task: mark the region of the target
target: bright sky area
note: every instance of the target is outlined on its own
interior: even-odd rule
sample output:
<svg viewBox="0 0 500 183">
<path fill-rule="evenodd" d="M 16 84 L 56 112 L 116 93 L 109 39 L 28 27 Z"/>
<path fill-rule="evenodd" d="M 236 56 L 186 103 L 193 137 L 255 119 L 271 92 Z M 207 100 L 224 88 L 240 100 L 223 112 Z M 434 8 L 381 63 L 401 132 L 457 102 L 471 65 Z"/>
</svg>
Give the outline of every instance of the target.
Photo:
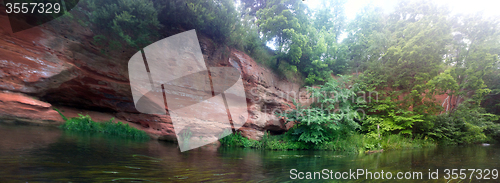
<svg viewBox="0 0 500 183">
<path fill-rule="evenodd" d="M 500 15 L 499 7 L 500 1 L 494 0 L 435 0 L 434 2 L 439 5 L 443 5 L 448 6 L 451 10 L 453 14 L 462 13 L 468 14 L 483 11 L 485 16 Z M 376 6 L 382 7 L 386 13 L 392 12 L 398 0 L 348 0 L 345 6 L 345 12 L 348 19 L 351 20 L 355 18 L 357 12 L 370 3 Z M 317 7 L 320 1 L 318 0 L 305 0 L 304 3 L 306 3 L 309 7 L 313 8 Z"/>
<path fill-rule="evenodd" d="M 434 2 L 441 6 L 446 6 L 450 8 L 452 14 L 457 14 L 461 13 L 465 14 L 469 14 L 478 12 L 483 11 L 485 16 L 500 16 L 500 1 L 496 0 L 435 0 Z M 364 7 L 370 4 L 380 7 L 387 13 L 391 13 L 399 0 L 348 0 L 345 6 L 345 11 L 348 21 L 354 19 L 358 11 L 359 11 Z M 303 0 L 309 7 L 314 9 L 319 6 L 321 0 Z M 348 36 L 344 34 L 340 36 L 339 42 Z M 273 49 L 275 48 L 271 43 L 266 44 Z"/>
</svg>

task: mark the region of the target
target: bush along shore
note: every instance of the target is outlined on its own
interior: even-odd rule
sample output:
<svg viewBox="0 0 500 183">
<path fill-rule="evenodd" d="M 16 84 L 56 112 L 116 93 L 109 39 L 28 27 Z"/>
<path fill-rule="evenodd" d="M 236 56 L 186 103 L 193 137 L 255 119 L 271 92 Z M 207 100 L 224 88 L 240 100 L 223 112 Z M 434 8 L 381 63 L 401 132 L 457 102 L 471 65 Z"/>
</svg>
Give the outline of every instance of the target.
<svg viewBox="0 0 500 183">
<path fill-rule="evenodd" d="M 468 100 L 458 105 L 455 110 L 439 114 L 440 106 L 436 103 L 428 103 L 424 106 L 413 107 L 413 111 L 398 100 L 398 96 L 382 93 L 376 96 L 360 97 L 360 94 L 373 92 L 369 81 L 361 74 L 356 78 L 349 76 L 341 76 L 337 79 L 332 79 L 323 85 L 307 88 L 313 100 L 310 106 L 304 107 L 294 102 L 296 108 L 277 115 L 289 122 L 294 122 L 294 126 L 282 135 L 272 136 L 265 134 L 261 141 L 247 139 L 239 134 L 232 134 L 220 140 L 222 146 L 229 146 L 276 150 L 325 150 L 342 151 L 358 153 L 367 152 L 379 152 L 383 150 L 395 150 L 416 148 L 433 147 L 437 145 L 455 145 L 485 143 L 485 142 L 494 143 L 500 139 L 500 127 L 498 115 L 488 113 L 473 101 Z"/>
<path fill-rule="evenodd" d="M 294 140 L 292 133 L 286 132 L 285 134 L 272 136 L 266 133 L 260 141 L 246 138 L 239 133 L 231 134 L 221 139 L 220 140 L 222 147 L 234 147 L 249 148 L 267 150 L 321 150 L 345 152 L 350 154 L 353 153 L 368 153 L 381 152 L 384 150 L 398 150 L 418 148 L 434 147 L 438 144 L 434 140 L 421 138 L 409 138 L 398 135 L 383 136 L 379 139 L 374 138 L 361 134 L 355 134 L 345 137 L 340 137 L 318 144 L 307 143 Z"/>
<path fill-rule="evenodd" d="M 60 126 L 61 129 L 69 131 L 81 132 L 90 133 L 102 133 L 114 136 L 131 139 L 145 141 L 150 139 L 149 135 L 145 132 L 141 130 L 131 127 L 127 124 L 120 122 L 115 123 L 113 118 L 108 121 L 102 122 L 97 122 L 93 121 L 89 115 L 83 115 L 79 114 L 79 117 L 70 118 L 66 118 L 60 111 L 56 109 L 66 122 Z"/>
</svg>

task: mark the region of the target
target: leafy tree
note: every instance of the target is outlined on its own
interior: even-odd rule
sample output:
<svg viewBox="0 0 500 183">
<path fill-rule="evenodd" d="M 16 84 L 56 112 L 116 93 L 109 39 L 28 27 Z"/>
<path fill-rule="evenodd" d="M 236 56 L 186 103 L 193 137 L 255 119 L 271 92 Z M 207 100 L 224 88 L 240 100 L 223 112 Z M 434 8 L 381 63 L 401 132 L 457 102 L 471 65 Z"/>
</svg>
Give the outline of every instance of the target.
<svg viewBox="0 0 500 183">
<path fill-rule="evenodd" d="M 313 22 L 313 26 L 318 30 L 325 30 L 334 36 L 331 41 L 337 42 L 338 38 L 343 31 L 345 27 L 346 21 L 346 16 L 344 10 L 344 5 L 346 2 L 346 0 L 321 0 L 321 5 L 319 9 L 315 13 Z"/>
<path fill-rule="evenodd" d="M 492 73 L 496 68 L 495 67 L 499 60 L 498 55 L 500 52 L 500 34 L 499 29 L 500 22 L 496 19 L 483 19 L 481 14 L 476 14 L 467 16 L 461 15 L 455 17 L 454 22 L 454 30 L 455 32 L 452 52 L 447 55 L 447 62 L 450 66 L 449 75 L 449 82 L 455 81 L 457 86 L 450 88 L 444 88 L 450 91 L 448 95 L 450 100 L 454 100 L 455 105 L 469 99 L 469 101 L 479 105 L 481 100 L 491 91 L 485 83 L 483 78 L 488 74 Z M 451 106 L 451 101 L 449 108 L 453 109 L 458 106 Z"/>
<path fill-rule="evenodd" d="M 242 4 L 243 10 L 248 13 L 248 14 L 252 16 L 256 16 L 257 11 L 267 6 L 267 0 L 240 0 L 240 1 Z"/>
<path fill-rule="evenodd" d="M 279 65 L 281 59 L 288 59 L 290 63 L 299 63 L 302 56 L 302 49 L 307 43 L 307 36 L 303 34 L 306 26 L 301 26 L 299 19 L 307 19 L 305 12 L 307 8 L 300 0 L 269 0 L 266 4 L 266 8 L 260 9 L 257 13 L 257 19 L 256 23 L 259 27 L 260 32 L 263 34 L 263 39 L 268 42 L 274 40 L 277 51 L 277 65 Z"/>
<path fill-rule="evenodd" d="M 245 14 L 244 10 L 240 9 L 239 10 L 242 14 L 240 21 L 236 21 L 234 28 L 230 35 L 229 42 L 228 40 L 229 46 L 236 48 L 245 52 L 258 62 L 272 68 L 275 66 L 272 62 L 272 52 L 266 45 L 264 40 L 260 39 L 257 25 L 255 23 L 255 15 Z M 244 8 L 243 6 L 239 8 Z"/>
<path fill-rule="evenodd" d="M 427 90 L 427 82 L 439 74 L 444 63 L 443 58 L 447 52 L 446 45 L 451 39 L 451 26 L 447 18 L 446 12 L 438 9 L 438 7 L 427 1 L 411 3 L 401 1 L 396 9 L 394 13 L 390 14 L 387 20 L 386 31 L 382 30 L 388 39 L 386 43 L 382 40 L 383 48 L 379 48 L 370 50 L 372 56 L 368 57 L 370 61 L 365 72 L 366 76 L 374 77 L 365 81 L 370 87 L 374 87 L 378 90 L 387 90 L 391 91 L 387 97 L 392 97 L 389 101 L 399 101 L 397 106 L 406 110 L 410 109 L 418 114 L 433 113 L 437 111 L 437 107 L 434 101 L 434 97 L 429 94 L 423 95 Z M 362 44 L 358 50 L 363 48 Z M 377 36 L 374 33 L 372 38 Z"/>
<path fill-rule="evenodd" d="M 234 29 L 234 27 L 237 23 L 238 13 L 235 8 L 233 0 L 218 0 L 210 1 L 188 0 L 172 0 L 168 1 L 161 1 L 161 4 L 165 6 L 159 15 L 161 24 L 170 25 L 169 28 L 174 29 L 178 28 L 179 24 L 183 29 L 195 29 L 211 37 L 218 43 L 226 43 L 229 36 Z"/>
<path fill-rule="evenodd" d="M 388 31 L 385 27 L 386 24 L 385 17 L 381 9 L 370 6 L 366 6 L 356 17 L 353 21 L 351 21 L 347 27 L 348 36 L 343 40 L 342 44 L 348 48 L 345 50 L 347 59 L 353 72 L 362 72 L 367 69 L 368 65 L 366 64 L 379 60 L 386 50 L 389 35 Z"/>
<path fill-rule="evenodd" d="M 412 135 L 417 132 L 415 126 L 424 126 L 429 123 L 424 120 L 428 114 L 435 114 L 439 109 L 434 100 L 435 90 L 430 87 L 443 86 L 429 81 L 439 75 L 444 64 L 444 56 L 447 52 L 447 45 L 451 39 L 451 26 L 447 17 L 447 13 L 428 1 L 410 3 L 401 1 L 393 14 L 386 16 L 374 9 L 364 9 L 369 14 L 357 17 L 358 22 L 350 25 L 350 34 L 344 43 L 349 44 L 349 57 L 353 66 L 366 69 L 360 77 L 360 81 L 363 86 L 364 90 L 371 92 L 378 91 L 380 100 L 367 104 L 368 118 L 363 123 L 363 129 L 373 136 L 378 125 L 383 134 L 399 133 Z M 448 77 L 443 77 L 438 81 L 443 81 Z"/>
<path fill-rule="evenodd" d="M 307 33 L 309 40 L 305 50 L 310 50 L 305 52 L 299 66 L 302 70 L 308 76 L 305 80 L 307 84 L 314 84 L 316 83 L 321 84 L 325 82 L 330 78 L 332 73 L 338 74 L 342 74 L 347 66 L 344 53 L 345 47 L 339 44 L 337 39 L 344 29 L 345 23 L 345 18 L 344 7 L 345 1 L 341 0 L 330 1 L 322 0 L 320 8 L 314 12 L 314 16 L 311 16 L 312 24 L 307 28 Z"/>
<path fill-rule="evenodd" d="M 112 33 L 106 33 L 111 36 L 110 40 L 121 40 L 131 46 L 139 49 L 157 40 L 158 35 L 158 31 L 161 26 L 158 20 L 158 11 L 162 8 L 154 5 L 153 1 L 149 0 L 87 0 L 88 6 L 92 13 L 90 17 L 91 20 L 99 31 L 105 33 L 111 29 Z M 117 45 L 115 43 L 111 45 Z"/>
<path fill-rule="evenodd" d="M 384 67 L 386 73 L 390 73 L 391 77 L 388 77 L 388 83 L 391 88 L 408 93 L 404 98 L 405 102 L 404 107 L 412 107 L 414 111 L 419 113 L 428 112 L 434 103 L 433 101 L 425 103 L 425 99 L 422 95 L 426 89 L 425 84 L 432 78 L 438 75 L 443 64 L 443 57 L 446 53 L 446 45 L 451 39 L 451 29 L 446 12 L 441 10 L 436 6 L 427 1 L 412 3 L 407 3 L 402 1 L 394 13 L 390 15 L 389 21 L 390 25 L 389 29 L 391 32 L 390 45 L 382 57 L 380 64 L 388 65 Z M 433 97 L 428 96 L 427 99 L 431 101 Z"/>
<path fill-rule="evenodd" d="M 305 80 L 307 84 L 323 84 L 331 77 L 332 73 L 337 74 L 343 73 L 347 68 L 347 62 L 345 54 L 345 47 L 339 44 L 337 40 L 339 35 L 343 32 L 345 25 L 345 20 L 344 7 L 345 1 L 340 0 L 330 1 L 323 0 L 319 9 L 314 11 L 309 17 L 309 19 L 301 21 L 301 25 L 307 25 L 306 32 L 308 39 L 307 44 L 302 47 L 302 56 L 299 63 L 297 65 L 300 69 L 307 77 Z"/>
</svg>

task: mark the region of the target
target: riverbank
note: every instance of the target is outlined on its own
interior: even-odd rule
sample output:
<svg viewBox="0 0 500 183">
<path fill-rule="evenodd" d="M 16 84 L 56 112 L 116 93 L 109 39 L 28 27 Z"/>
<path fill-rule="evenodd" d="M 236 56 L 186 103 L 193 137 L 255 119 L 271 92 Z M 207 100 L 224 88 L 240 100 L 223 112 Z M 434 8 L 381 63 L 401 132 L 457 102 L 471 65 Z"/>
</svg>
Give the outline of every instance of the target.
<svg viewBox="0 0 500 183">
<path fill-rule="evenodd" d="M 177 181 L 194 182 L 198 181 L 227 182 L 280 182 L 293 181 L 290 177 L 290 169 L 296 169 L 300 172 L 314 172 L 326 169 L 336 172 L 344 172 L 350 169 L 365 169 L 372 172 L 392 172 L 394 177 L 400 172 L 424 172 L 424 180 L 427 180 L 429 168 L 433 171 L 439 168 L 439 179 L 427 182 L 448 182 L 444 177 L 444 170 L 458 167 L 488 169 L 498 166 L 499 147 L 495 145 L 486 147 L 477 145 L 440 148 L 424 148 L 420 149 L 387 151 L 383 153 L 365 154 L 349 154 L 333 151 L 274 151 L 245 148 L 221 148 L 217 150 L 204 148 L 195 149 L 181 153 L 175 144 L 154 140 L 143 142 L 137 142 L 129 139 L 115 138 L 108 135 L 81 133 L 63 131 L 53 127 L 13 125 L 0 125 L 0 134 L 4 135 L 0 142 L 0 177 L 7 182 L 94 182 L 129 181 L 173 182 Z M 365 177 L 361 175 L 360 180 L 344 180 L 355 182 L 363 181 Z M 336 180 L 320 180 L 316 179 L 309 182 L 332 181 Z M 420 182 L 423 180 L 405 180 L 405 182 Z"/>
<path fill-rule="evenodd" d="M 354 133 L 349 135 L 339 136 L 330 141 L 328 141 L 318 144 L 307 143 L 294 140 L 293 136 L 290 131 L 280 135 L 271 135 L 266 132 L 261 140 L 255 140 L 244 137 L 239 132 L 234 134 L 232 133 L 224 137 L 219 139 L 222 146 L 229 147 L 238 147 L 268 150 L 277 150 L 281 151 L 294 150 L 321 150 L 342 152 L 349 153 L 375 153 L 390 150 L 398 150 L 431 147 L 438 145 L 430 139 L 412 138 L 407 138 L 400 135 L 394 135 L 382 136 L 380 139 L 372 138 L 362 134 Z M 101 133 L 119 137 L 144 141 L 151 138 L 145 132 L 129 126 L 120 122 L 116 123 L 112 120 L 104 122 L 97 122 L 92 120 L 90 116 L 86 115 L 80 115 L 79 117 L 67 118 L 56 109 L 66 122 L 60 126 L 61 130 L 88 133 Z M 231 132 L 226 132 L 226 134 Z"/>
<path fill-rule="evenodd" d="M 220 140 L 222 146 L 229 147 L 238 147 L 258 149 L 286 151 L 287 150 L 319 150 L 334 151 L 350 153 L 367 153 L 380 152 L 390 150 L 396 150 L 413 149 L 431 147 L 436 147 L 437 143 L 430 139 L 420 138 L 409 138 L 398 135 L 393 135 L 383 136 L 379 139 L 372 138 L 361 134 L 354 133 L 350 135 L 335 138 L 335 139 L 318 144 L 314 144 L 296 141 L 294 141 L 290 134 L 286 133 L 281 135 L 273 135 L 265 134 L 261 141 L 244 138 L 239 132 L 235 134 L 231 134 Z"/>
</svg>

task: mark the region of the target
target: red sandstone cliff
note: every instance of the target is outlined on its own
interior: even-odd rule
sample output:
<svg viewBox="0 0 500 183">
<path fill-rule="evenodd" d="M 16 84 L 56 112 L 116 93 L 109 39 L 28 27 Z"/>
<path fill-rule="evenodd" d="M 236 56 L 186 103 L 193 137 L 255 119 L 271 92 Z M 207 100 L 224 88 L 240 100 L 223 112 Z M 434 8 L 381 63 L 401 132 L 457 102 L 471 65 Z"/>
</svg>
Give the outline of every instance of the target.
<svg viewBox="0 0 500 183">
<path fill-rule="evenodd" d="M 157 139 L 172 139 L 175 135 L 170 116 L 142 114 L 136 111 L 133 103 L 128 76 L 127 63 L 136 50 L 107 51 L 104 53 L 92 42 L 94 34 L 88 27 L 84 27 L 77 23 L 66 19 L 60 19 L 37 27 L 16 33 L 12 33 L 9 26 L 0 26 L 0 122 L 19 123 L 43 125 L 60 125 L 64 120 L 52 109 L 55 105 L 69 117 L 75 117 L 79 113 L 88 114 L 96 120 L 104 121 L 114 117 L 118 120 L 128 122 L 133 126 L 147 132 Z M 237 63 L 242 69 L 242 76 L 247 96 L 249 119 L 241 130 L 244 135 L 254 139 L 260 138 L 265 130 L 280 132 L 287 130 L 283 120 L 280 120 L 272 114 L 276 109 L 285 110 L 292 104 L 290 98 L 299 93 L 300 85 L 279 78 L 268 69 L 260 66 L 256 62 L 243 52 L 225 47 L 216 47 L 212 41 L 202 35 L 198 35 L 204 58 L 209 66 L 231 66 L 230 62 Z M 0 14 L 0 25 L 9 25 L 9 21 L 5 14 Z"/>
</svg>

